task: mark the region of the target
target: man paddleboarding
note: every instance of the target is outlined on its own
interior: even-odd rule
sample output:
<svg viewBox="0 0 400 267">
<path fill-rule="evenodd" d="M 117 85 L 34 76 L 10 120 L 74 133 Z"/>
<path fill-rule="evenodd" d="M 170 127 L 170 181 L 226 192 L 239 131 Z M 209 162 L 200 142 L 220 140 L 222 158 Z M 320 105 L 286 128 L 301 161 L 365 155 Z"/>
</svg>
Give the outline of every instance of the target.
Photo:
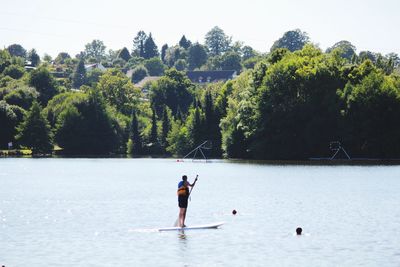
<svg viewBox="0 0 400 267">
<path fill-rule="evenodd" d="M 187 176 L 183 174 L 182 178 L 182 182 L 181 180 L 178 184 L 177 196 L 178 194 L 178 205 L 180 209 L 179 214 L 179 227 L 186 227 L 185 222 L 186 214 L 188 203 L 188 199 L 190 194 L 189 187 L 194 187 L 196 183 L 197 179 L 197 175 L 192 185 L 187 180 Z"/>
</svg>

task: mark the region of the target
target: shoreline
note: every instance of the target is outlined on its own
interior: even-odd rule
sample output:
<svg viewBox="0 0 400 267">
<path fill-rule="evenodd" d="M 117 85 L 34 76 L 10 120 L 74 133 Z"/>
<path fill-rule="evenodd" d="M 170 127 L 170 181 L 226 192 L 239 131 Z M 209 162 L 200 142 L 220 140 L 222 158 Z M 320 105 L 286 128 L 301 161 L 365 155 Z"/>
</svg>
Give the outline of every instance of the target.
<svg viewBox="0 0 400 267">
<path fill-rule="evenodd" d="M 124 154 L 104 155 L 33 155 L 26 150 L 20 151 L 16 150 L 10 151 L 6 151 L 9 153 L 4 153 L 4 150 L 0 150 L 0 159 L 11 158 L 26 158 L 39 159 L 43 158 L 50 159 L 50 158 L 57 159 L 132 159 L 158 159 L 173 160 L 180 163 L 189 162 L 198 162 L 209 163 L 224 162 L 244 164 L 280 165 L 291 165 L 327 166 L 393 166 L 400 165 L 400 159 L 380 159 L 364 158 L 342 159 L 316 158 L 293 160 L 295 159 L 287 160 L 283 160 L 279 159 L 275 160 L 245 159 L 233 159 L 215 158 L 204 160 L 206 159 L 188 159 L 182 160 L 182 158 L 169 156 L 157 155 L 133 156 Z"/>
</svg>

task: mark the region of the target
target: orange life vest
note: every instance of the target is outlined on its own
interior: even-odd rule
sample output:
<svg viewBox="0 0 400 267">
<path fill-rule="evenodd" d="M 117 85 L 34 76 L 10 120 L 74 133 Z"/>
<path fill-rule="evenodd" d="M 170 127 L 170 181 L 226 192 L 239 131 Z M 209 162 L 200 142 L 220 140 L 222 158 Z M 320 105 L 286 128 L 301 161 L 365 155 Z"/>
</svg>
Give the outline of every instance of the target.
<svg viewBox="0 0 400 267">
<path fill-rule="evenodd" d="M 179 196 L 188 196 L 189 194 L 189 190 L 187 186 L 185 186 L 185 182 L 184 181 L 180 187 L 178 187 L 177 194 Z"/>
</svg>

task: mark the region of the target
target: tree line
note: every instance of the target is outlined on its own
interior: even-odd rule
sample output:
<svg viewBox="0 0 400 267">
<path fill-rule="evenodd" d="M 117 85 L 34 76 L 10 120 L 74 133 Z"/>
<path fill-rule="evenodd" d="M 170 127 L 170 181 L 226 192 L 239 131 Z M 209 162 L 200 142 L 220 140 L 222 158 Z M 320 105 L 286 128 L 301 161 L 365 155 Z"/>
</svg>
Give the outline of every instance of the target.
<svg viewBox="0 0 400 267">
<path fill-rule="evenodd" d="M 217 157 L 263 159 L 305 159 L 311 157 L 329 155 L 328 145 L 330 141 L 340 141 L 354 157 L 398 158 L 400 150 L 400 59 L 396 53 L 385 55 L 368 51 L 356 52 L 356 48 L 348 41 L 341 41 L 324 51 L 311 42 L 307 34 L 299 29 L 287 32 L 275 42 L 268 52 L 262 53 L 226 35 L 222 29 L 215 27 L 206 34 L 204 44 L 192 43 L 184 34 L 176 45 L 163 45 L 159 50 L 151 33 L 139 32 L 133 39 L 130 51 L 126 48 L 107 51 L 103 41 L 95 40 L 85 45 L 85 49 L 74 57 L 62 51 L 53 60 L 48 54 L 41 58 L 34 49 L 28 52 L 20 45 L 14 44 L 0 51 L 0 149 L 6 149 L 9 141 L 18 147 L 31 149 L 34 154 L 45 154 L 55 150 L 71 155 L 112 154 L 182 156 L 207 139 L 213 144 L 208 156 Z M 239 74 L 235 79 L 224 82 L 200 84 L 192 83 L 185 74 L 189 70 L 234 70 Z M 141 90 L 134 85 L 147 76 L 161 76 L 157 80 L 146 84 Z M 107 70 L 94 69 L 87 71 L 86 64 L 101 63 Z M 132 77 L 125 75 L 130 70 Z"/>
</svg>

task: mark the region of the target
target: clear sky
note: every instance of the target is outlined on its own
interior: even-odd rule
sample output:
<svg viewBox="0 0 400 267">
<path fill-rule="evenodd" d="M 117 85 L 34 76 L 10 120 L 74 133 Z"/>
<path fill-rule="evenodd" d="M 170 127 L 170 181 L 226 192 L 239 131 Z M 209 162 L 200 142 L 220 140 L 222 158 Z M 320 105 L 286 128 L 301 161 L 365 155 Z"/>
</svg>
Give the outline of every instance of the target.
<svg viewBox="0 0 400 267">
<path fill-rule="evenodd" d="M 183 34 L 193 42 L 198 41 L 204 44 L 204 36 L 213 26 L 218 26 L 236 41 L 241 41 L 261 52 L 268 51 L 274 41 L 281 37 L 284 32 L 298 28 L 308 33 L 312 41 L 324 49 L 341 40 L 348 40 L 356 46 L 358 52 L 365 50 L 386 54 L 392 52 L 400 54 L 400 0 L 335 0 L 330 1 L 316 0 L 194 0 L 70 0 L 0 0 L 0 47 L 3 48 L 14 43 L 18 43 L 28 50 L 34 47 L 41 56 L 45 53 L 55 56 L 60 52 L 68 52 L 73 56 L 84 49 L 85 44 L 95 39 L 101 39 L 109 49 L 117 50 L 125 46 L 131 51 L 133 38 L 139 30 L 151 32 L 159 48 L 166 43 L 171 46 L 177 43 Z"/>
</svg>

